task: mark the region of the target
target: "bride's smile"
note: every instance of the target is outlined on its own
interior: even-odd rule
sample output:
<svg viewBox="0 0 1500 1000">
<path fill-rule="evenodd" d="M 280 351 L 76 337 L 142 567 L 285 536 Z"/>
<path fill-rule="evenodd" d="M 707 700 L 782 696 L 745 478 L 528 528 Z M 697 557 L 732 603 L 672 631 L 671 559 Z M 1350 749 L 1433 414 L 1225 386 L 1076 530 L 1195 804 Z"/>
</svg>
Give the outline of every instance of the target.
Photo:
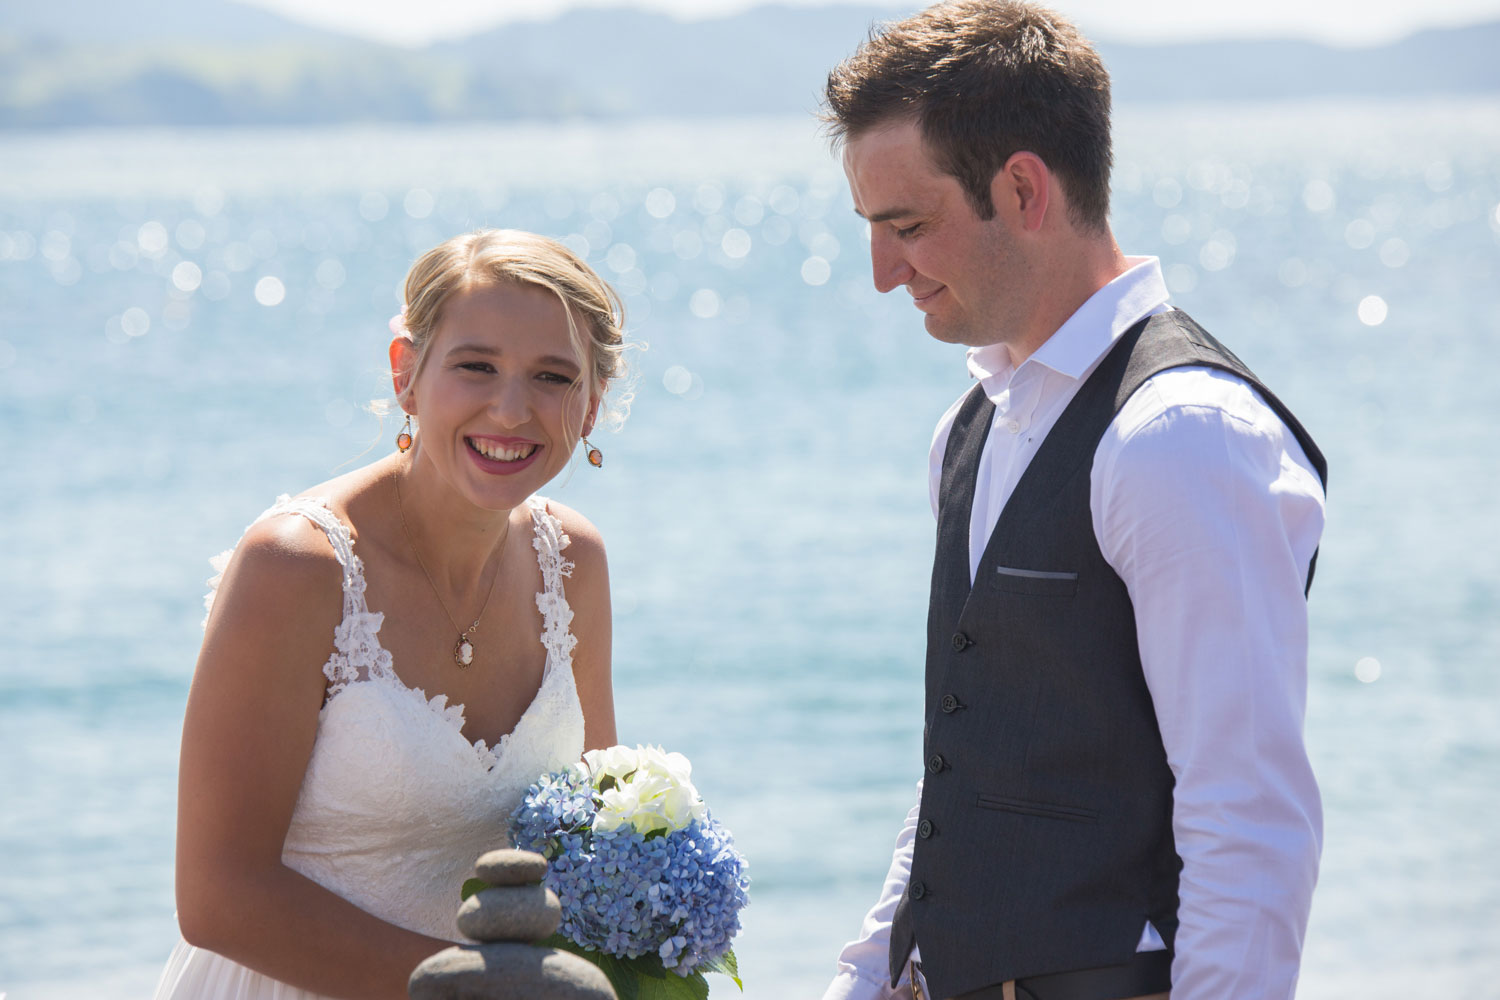
<svg viewBox="0 0 1500 1000">
<path fill-rule="evenodd" d="M 494 438 L 490 439 L 471 436 L 465 439 L 470 448 L 485 459 L 510 465 L 532 457 L 541 446 L 537 443 L 523 440 Z M 504 471 L 514 471 L 512 468 Z"/>
</svg>

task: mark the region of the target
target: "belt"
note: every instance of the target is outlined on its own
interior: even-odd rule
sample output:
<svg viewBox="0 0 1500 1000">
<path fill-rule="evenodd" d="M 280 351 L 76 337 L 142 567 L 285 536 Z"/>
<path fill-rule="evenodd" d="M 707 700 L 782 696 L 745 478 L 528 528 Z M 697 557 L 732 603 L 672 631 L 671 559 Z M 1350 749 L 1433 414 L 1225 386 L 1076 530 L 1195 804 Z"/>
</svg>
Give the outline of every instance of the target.
<svg viewBox="0 0 1500 1000">
<path fill-rule="evenodd" d="M 1016 1000 L 1122 1000 L 1170 991 L 1172 954 L 1169 950 L 1137 952 L 1130 961 L 1117 965 L 1020 978 L 1014 982 Z M 1002 983 L 963 994 L 953 1000 L 1000 1000 L 1004 996 Z"/>
</svg>

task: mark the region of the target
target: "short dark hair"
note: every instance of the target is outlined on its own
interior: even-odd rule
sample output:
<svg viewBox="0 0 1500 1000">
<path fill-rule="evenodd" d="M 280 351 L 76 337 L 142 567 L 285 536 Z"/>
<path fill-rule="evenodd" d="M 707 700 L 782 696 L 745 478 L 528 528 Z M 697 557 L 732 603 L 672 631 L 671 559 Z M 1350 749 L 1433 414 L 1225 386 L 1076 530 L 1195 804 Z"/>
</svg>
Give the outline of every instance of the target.
<svg viewBox="0 0 1500 1000">
<path fill-rule="evenodd" d="M 1037 154 L 1060 179 L 1075 225 L 1101 231 L 1107 226 L 1111 150 L 1109 77 L 1096 51 L 1069 21 L 1045 8 L 1017 0 L 949 0 L 902 20 L 874 28 L 859 49 L 829 74 L 822 117 L 836 143 L 902 120 L 914 120 L 941 168 L 960 182 L 980 218 L 994 217 L 990 181 L 1014 153 L 1024 150 Z"/>
</svg>

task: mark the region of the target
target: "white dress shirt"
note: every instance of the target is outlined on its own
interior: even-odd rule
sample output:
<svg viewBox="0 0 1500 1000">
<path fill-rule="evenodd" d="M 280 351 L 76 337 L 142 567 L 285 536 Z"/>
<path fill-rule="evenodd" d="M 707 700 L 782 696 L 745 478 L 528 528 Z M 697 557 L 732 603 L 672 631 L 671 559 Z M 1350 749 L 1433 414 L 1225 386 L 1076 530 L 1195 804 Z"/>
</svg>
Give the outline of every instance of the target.
<svg viewBox="0 0 1500 1000">
<path fill-rule="evenodd" d="M 1306 696 L 1307 615 L 1304 580 L 1323 527 L 1323 487 L 1292 433 L 1249 385 L 1223 371 L 1193 366 L 1165 371 L 1146 381 L 1116 416 L 1096 449 L 1091 476 L 1090 515 L 1104 558 L 1126 584 L 1134 607 L 1140 656 L 1175 784 L 1172 827 L 1182 864 L 1172 1000 L 1270 1000 L 1293 997 L 1321 844 L 1321 804 L 1302 738 Z M 971 579 L 1008 498 L 1043 440 L 1112 344 L 1136 321 L 1171 308 L 1156 258 L 1128 258 L 1129 269 L 1086 301 L 1036 352 L 1015 368 L 1004 344 L 969 350 L 968 366 L 996 407 L 981 457 L 969 532 Z M 887 976 L 890 921 L 908 880 L 921 794 L 900 833 L 882 895 L 839 958 L 838 973 L 823 1000 L 864 1000 L 911 995 L 905 980 L 893 992 Z M 930 455 L 930 488 L 935 516 L 942 460 L 961 396 L 938 423 Z M 1162 949 L 1162 939 L 1147 922 L 1138 950 Z"/>
</svg>

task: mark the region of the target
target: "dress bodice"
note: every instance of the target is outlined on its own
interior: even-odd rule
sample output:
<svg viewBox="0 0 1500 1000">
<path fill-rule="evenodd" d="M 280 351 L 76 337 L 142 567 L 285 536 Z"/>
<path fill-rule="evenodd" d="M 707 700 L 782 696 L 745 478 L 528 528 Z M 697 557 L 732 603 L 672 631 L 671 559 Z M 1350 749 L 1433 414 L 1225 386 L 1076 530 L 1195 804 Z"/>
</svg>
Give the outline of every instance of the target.
<svg viewBox="0 0 1500 1000">
<path fill-rule="evenodd" d="M 363 563 L 354 552 L 352 533 L 321 497 L 281 498 L 259 520 L 290 513 L 309 519 L 326 533 L 343 570 L 343 616 L 334 636 L 335 649 L 323 669 L 329 683 L 311 755 L 283 847 L 283 863 L 386 922 L 440 938 L 460 940 L 455 924 L 460 889 L 480 853 L 508 845 L 507 818 L 532 782 L 581 758 L 585 724 L 572 670 L 571 612 L 562 586 L 573 565 L 562 556 L 569 539 L 541 497 L 528 500 L 543 588 L 537 595 L 546 659 L 540 688 L 511 733 L 491 747 L 463 736 L 464 708 L 402 683 L 378 637 L 385 616 L 366 607 Z M 228 996 L 243 998 L 308 996 L 240 967 L 225 980 L 224 957 L 182 944 L 172 956 L 157 999 L 199 996 L 207 981 L 240 983 Z M 230 552 L 214 560 L 221 573 Z"/>
</svg>

